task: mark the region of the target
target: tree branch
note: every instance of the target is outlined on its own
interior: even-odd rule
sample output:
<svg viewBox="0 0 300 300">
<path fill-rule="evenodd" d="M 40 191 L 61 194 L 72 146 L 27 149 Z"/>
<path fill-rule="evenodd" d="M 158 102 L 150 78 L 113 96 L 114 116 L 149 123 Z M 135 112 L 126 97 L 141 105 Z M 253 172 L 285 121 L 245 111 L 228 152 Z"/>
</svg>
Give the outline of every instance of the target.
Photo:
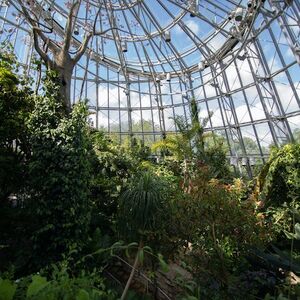
<svg viewBox="0 0 300 300">
<path fill-rule="evenodd" d="M 79 4 L 79 2 L 80 1 L 76 0 L 71 7 L 69 12 L 67 21 L 66 26 L 64 44 L 64 51 L 68 51 L 70 47 L 71 43 L 72 36 L 73 30 L 73 22 L 74 12 L 76 8 Z"/>
<path fill-rule="evenodd" d="M 88 44 L 90 40 L 93 35 L 93 33 L 90 33 L 86 34 L 82 43 L 78 50 L 77 54 L 75 55 L 73 59 L 75 64 L 77 63 L 85 52 L 85 51 L 87 48 Z"/>
<path fill-rule="evenodd" d="M 27 9 L 24 5 L 21 0 L 17 0 L 19 4 L 20 5 L 24 16 L 27 21 L 32 27 L 34 34 L 36 34 L 42 39 L 44 43 L 48 43 L 49 47 L 50 50 L 54 52 L 58 50 L 58 48 L 56 44 L 50 39 L 46 37 L 42 30 L 38 25 L 38 21 L 33 19 L 30 15 Z M 35 15 L 34 16 L 37 18 Z"/>
<path fill-rule="evenodd" d="M 33 28 L 33 32 L 34 42 L 35 49 L 44 61 L 47 64 L 50 60 L 50 59 L 46 53 L 40 48 L 38 39 L 38 35 L 37 30 Z"/>
<path fill-rule="evenodd" d="M 38 35 L 43 41 L 45 44 L 46 42 L 49 48 L 52 52 L 56 52 L 60 49 L 59 48 L 54 41 L 46 36 L 45 35 L 42 31 L 40 27 L 36 26 L 32 27 L 32 29 L 36 31 Z"/>
<path fill-rule="evenodd" d="M 90 41 L 91 37 L 105 34 L 106 33 L 111 30 L 118 29 L 117 27 L 113 27 L 108 29 L 107 29 L 103 31 L 97 31 L 99 32 L 93 31 L 95 32 L 90 32 L 87 34 L 86 35 L 80 47 L 79 48 L 77 53 L 74 58 L 74 62 L 77 63 L 85 52 L 86 48 L 87 50 L 88 42 Z"/>
</svg>

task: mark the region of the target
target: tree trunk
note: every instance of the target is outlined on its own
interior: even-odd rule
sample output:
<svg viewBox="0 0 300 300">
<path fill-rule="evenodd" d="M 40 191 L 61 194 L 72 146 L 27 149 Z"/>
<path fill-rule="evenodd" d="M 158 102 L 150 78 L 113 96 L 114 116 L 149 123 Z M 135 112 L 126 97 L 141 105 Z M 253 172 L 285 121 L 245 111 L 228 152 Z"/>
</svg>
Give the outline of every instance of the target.
<svg viewBox="0 0 300 300">
<path fill-rule="evenodd" d="M 68 113 L 71 111 L 71 83 L 74 66 L 74 62 L 68 53 L 67 54 L 59 53 L 59 54 L 54 56 L 54 63 L 49 63 L 48 65 L 48 69 L 53 71 L 57 73 L 59 78 L 59 93 L 61 100 L 63 103 Z"/>
<path fill-rule="evenodd" d="M 67 68 L 61 69 L 60 67 L 58 74 L 59 74 L 60 90 L 60 94 L 62 101 L 64 104 L 67 111 L 68 112 L 72 111 L 71 110 L 71 81 L 73 69 Z"/>
</svg>

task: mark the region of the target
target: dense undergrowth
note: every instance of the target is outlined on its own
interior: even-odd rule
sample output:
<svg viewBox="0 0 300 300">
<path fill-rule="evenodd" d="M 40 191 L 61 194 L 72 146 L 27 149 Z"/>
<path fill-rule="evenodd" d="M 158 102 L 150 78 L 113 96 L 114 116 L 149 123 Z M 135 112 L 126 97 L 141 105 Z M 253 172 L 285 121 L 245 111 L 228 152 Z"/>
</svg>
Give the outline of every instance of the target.
<svg viewBox="0 0 300 300">
<path fill-rule="evenodd" d="M 21 299 L 198 299 L 296 299 L 300 298 L 299 274 L 300 216 L 299 212 L 300 182 L 300 144 L 291 144 L 272 150 L 270 158 L 256 179 L 251 181 L 234 177 L 227 163 L 221 137 L 204 134 L 203 128 L 207 120 L 200 123 L 196 103 L 192 103 L 192 123 L 187 125 L 178 117 L 175 121 L 181 132 L 152 145 L 152 151 L 159 151 L 162 158 L 159 163 L 151 160 L 151 149 L 135 138 L 121 146 L 102 133 L 89 127 L 86 121 L 88 114 L 85 102 L 77 103 L 70 114 L 66 113 L 58 95 L 55 74 L 50 73 L 43 79 L 43 95 L 37 95 L 29 89 L 30 84 L 15 73 L 13 57 L 2 53 L 0 65 L 0 300 Z"/>
</svg>

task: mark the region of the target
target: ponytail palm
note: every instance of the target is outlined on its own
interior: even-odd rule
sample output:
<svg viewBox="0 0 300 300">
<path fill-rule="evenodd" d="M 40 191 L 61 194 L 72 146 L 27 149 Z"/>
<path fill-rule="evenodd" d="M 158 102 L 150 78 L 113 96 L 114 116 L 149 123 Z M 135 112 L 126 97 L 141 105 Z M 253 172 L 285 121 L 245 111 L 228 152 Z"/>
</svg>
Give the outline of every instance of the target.
<svg viewBox="0 0 300 300">
<path fill-rule="evenodd" d="M 160 227 L 161 219 L 165 205 L 165 184 L 163 180 L 156 175 L 149 172 L 140 174 L 134 178 L 129 188 L 121 195 L 120 204 L 120 220 L 121 230 L 127 239 L 134 239 L 138 238 L 140 240 L 145 231 L 155 231 Z"/>
<path fill-rule="evenodd" d="M 166 206 L 165 203 L 166 195 L 164 182 L 156 175 L 149 172 L 140 174 L 133 180 L 131 186 L 123 193 L 120 199 L 120 228 L 127 240 L 139 239 L 139 246 L 131 272 L 121 298 L 121 300 L 125 299 L 127 293 L 134 275 L 134 273 L 138 266 L 139 261 L 138 260 L 140 252 L 143 251 L 143 236 L 148 231 L 156 231 L 160 228 L 164 210 Z"/>
</svg>

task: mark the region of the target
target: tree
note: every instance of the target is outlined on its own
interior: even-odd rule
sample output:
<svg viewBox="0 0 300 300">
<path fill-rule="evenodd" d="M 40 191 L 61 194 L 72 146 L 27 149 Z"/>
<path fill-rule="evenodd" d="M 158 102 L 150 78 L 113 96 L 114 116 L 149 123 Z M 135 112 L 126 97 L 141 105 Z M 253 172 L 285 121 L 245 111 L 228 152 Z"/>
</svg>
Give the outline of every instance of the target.
<svg viewBox="0 0 300 300">
<path fill-rule="evenodd" d="M 172 118 L 178 130 L 179 134 L 175 135 L 171 135 L 167 136 L 164 140 L 154 143 L 152 147 L 154 151 L 160 149 L 164 152 L 168 151 L 176 155 L 179 160 L 191 160 L 194 155 L 197 155 L 200 159 L 204 160 L 205 153 L 204 148 L 205 144 L 204 142 L 207 135 L 204 131 L 204 129 L 208 122 L 212 114 L 211 113 L 205 118 L 199 120 L 199 114 L 197 104 L 194 98 L 191 101 L 191 124 L 188 123 L 183 116 L 177 116 L 174 118 Z"/>
<path fill-rule="evenodd" d="M 53 28 L 51 24 L 53 20 L 51 16 L 46 15 L 43 22 L 38 16 L 40 12 L 42 16 L 46 13 L 40 5 L 38 1 L 33 0 L 29 1 L 17 0 L 21 8 L 21 12 L 24 16 L 27 22 L 31 25 L 32 29 L 35 49 L 45 64 L 48 70 L 55 71 L 58 75 L 59 93 L 60 97 L 64 103 L 67 111 L 70 112 L 71 108 L 70 94 L 71 88 L 71 79 L 74 67 L 86 51 L 89 42 L 93 36 L 105 34 L 108 31 L 114 29 L 113 27 L 103 31 L 96 31 L 96 25 L 100 12 L 100 8 L 95 17 L 94 24 L 92 31 L 86 33 L 80 47 L 77 50 L 75 55 L 71 55 L 72 38 L 74 27 L 75 19 L 79 9 L 81 1 L 77 0 L 71 4 L 67 19 L 63 40 L 61 45 L 57 42 L 50 38 Z M 40 47 L 40 41 L 44 42 L 44 47 Z M 52 59 L 48 53 L 47 53 L 49 49 L 51 51 Z"/>
<path fill-rule="evenodd" d="M 137 238 L 139 241 L 139 245 L 131 273 L 128 280 L 122 295 L 121 300 L 125 299 L 136 269 L 137 269 L 140 256 L 142 252 L 143 244 L 146 234 L 153 232 L 158 231 L 162 225 L 163 215 L 166 208 L 166 191 L 164 181 L 156 175 L 149 172 L 139 174 L 133 180 L 131 185 L 122 195 L 120 201 L 120 227 L 121 231 L 128 240 Z"/>
</svg>

